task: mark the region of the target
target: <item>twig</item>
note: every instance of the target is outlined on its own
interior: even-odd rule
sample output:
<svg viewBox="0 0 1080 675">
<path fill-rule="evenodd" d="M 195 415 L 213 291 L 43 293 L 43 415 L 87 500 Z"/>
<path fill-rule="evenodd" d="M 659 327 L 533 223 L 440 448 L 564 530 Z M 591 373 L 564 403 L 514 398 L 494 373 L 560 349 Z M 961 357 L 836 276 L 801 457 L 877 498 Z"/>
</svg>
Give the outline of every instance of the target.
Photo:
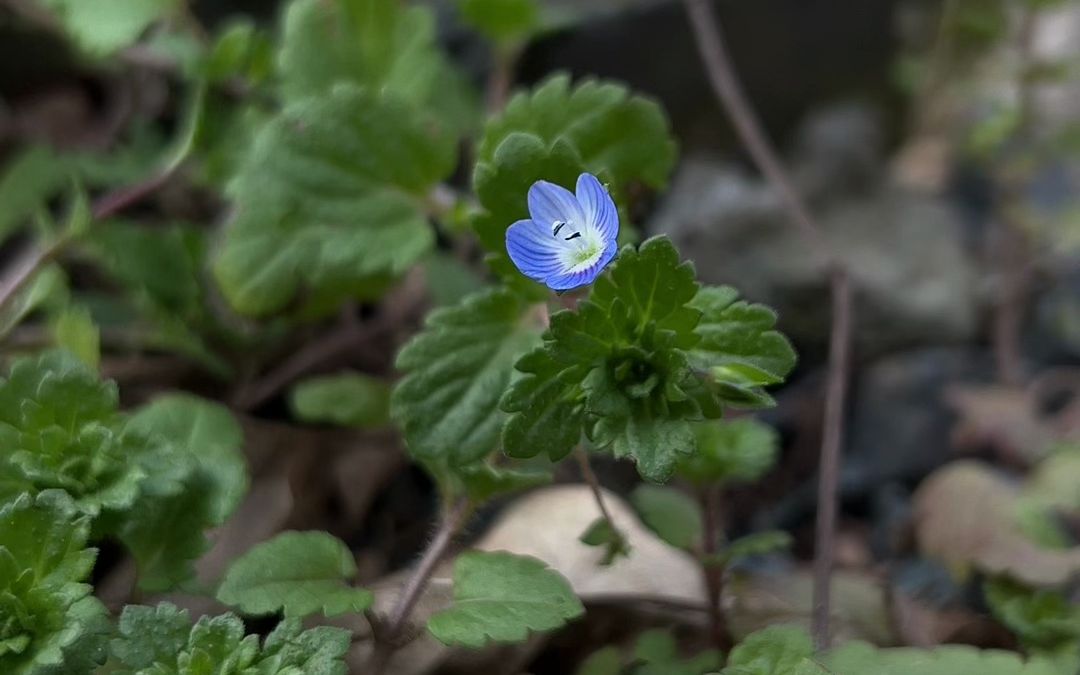
<svg viewBox="0 0 1080 675">
<path fill-rule="evenodd" d="M 41 269 L 58 257 L 73 240 L 70 236 L 61 236 L 45 247 L 40 249 L 32 247 L 26 250 L 12 268 L 10 273 L 0 282 L 0 309 L 5 308 L 14 298 L 34 277 Z M 94 202 L 91 208 L 92 219 L 96 221 L 111 217 L 140 201 L 163 185 L 175 172 L 179 163 L 140 183 L 123 187 L 107 193 Z"/>
<path fill-rule="evenodd" d="M 428 584 L 435 569 L 447 552 L 452 541 L 464 525 L 471 511 L 471 505 L 465 498 L 455 504 L 445 513 L 433 538 L 405 585 L 385 626 L 376 631 L 378 638 L 367 670 L 373 675 L 382 675 L 387 667 L 395 649 L 397 640 L 405 626 L 408 619 Z"/>
<path fill-rule="evenodd" d="M 616 529 L 615 523 L 611 516 L 602 493 L 598 479 L 592 469 L 588 455 L 584 448 L 579 445 L 574 451 L 574 455 L 580 469 L 583 478 L 590 488 L 592 492 L 594 499 L 603 517 L 614 531 Z"/>
<path fill-rule="evenodd" d="M 823 231 L 818 227 L 793 185 L 744 94 L 727 52 L 713 8 L 709 0 L 684 0 L 699 52 L 715 94 L 729 115 L 741 141 L 768 182 L 781 198 L 790 216 L 812 249 L 823 263 L 829 275 L 833 317 L 830 338 L 827 393 L 819 472 L 818 515 L 812 631 L 816 645 L 820 650 L 828 646 L 832 557 L 835 529 L 838 472 L 843 435 L 843 415 L 845 405 L 853 310 L 849 280 L 840 260 L 833 255 Z"/>
<path fill-rule="evenodd" d="M 520 49 L 497 46 L 493 48 L 492 67 L 487 80 L 485 90 L 487 109 L 489 113 L 496 114 L 502 111 L 508 100 L 513 81 L 513 75 Z"/>
<path fill-rule="evenodd" d="M 715 647 L 723 653 L 727 653 L 733 645 L 733 639 L 723 612 L 722 602 L 725 568 L 714 560 L 709 560 L 720 552 L 720 527 L 719 518 L 721 489 L 719 485 L 710 485 L 702 490 L 699 496 L 703 515 L 702 571 L 708 595 L 707 605 L 711 638 Z"/>
</svg>

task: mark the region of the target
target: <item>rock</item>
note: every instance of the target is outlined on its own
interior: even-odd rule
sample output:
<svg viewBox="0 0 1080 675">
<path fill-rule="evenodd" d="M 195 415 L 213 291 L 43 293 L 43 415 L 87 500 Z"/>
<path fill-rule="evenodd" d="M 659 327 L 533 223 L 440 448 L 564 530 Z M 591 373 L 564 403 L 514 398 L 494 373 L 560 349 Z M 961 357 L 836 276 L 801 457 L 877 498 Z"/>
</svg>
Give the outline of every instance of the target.
<svg viewBox="0 0 1080 675">
<path fill-rule="evenodd" d="M 939 199 L 881 184 L 866 194 L 838 195 L 819 185 L 820 192 L 809 194 L 820 222 L 837 254 L 845 261 L 852 275 L 856 302 L 856 339 L 861 355 L 878 353 L 906 346 L 964 341 L 975 334 L 978 302 L 976 266 L 963 244 L 962 224 L 951 208 Z M 798 229 L 792 225 L 769 186 L 728 164 L 698 157 L 685 160 L 668 195 L 647 229 L 671 236 L 680 250 L 696 262 L 700 278 L 707 283 L 733 283 L 748 299 L 769 304 L 781 313 L 781 327 L 800 347 L 820 347 L 828 328 L 829 304 L 825 272 L 820 261 L 814 259 Z M 856 171 L 863 158 L 853 157 L 851 162 L 821 169 L 825 174 L 840 176 Z M 793 171 L 812 187 L 813 165 L 799 164 Z"/>
</svg>

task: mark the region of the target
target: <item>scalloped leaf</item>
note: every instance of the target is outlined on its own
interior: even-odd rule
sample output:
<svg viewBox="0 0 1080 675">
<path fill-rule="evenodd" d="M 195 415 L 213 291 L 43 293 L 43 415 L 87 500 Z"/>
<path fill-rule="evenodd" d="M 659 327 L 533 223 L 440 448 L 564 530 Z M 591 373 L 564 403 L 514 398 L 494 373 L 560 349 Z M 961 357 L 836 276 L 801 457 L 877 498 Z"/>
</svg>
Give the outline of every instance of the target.
<svg viewBox="0 0 1080 675">
<path fill-rule="evenodd" d="M 403 347 L 397 358 L 397 368 L 407 374 L 395 387 L 392 397 L 392 415 L 403 427 L 410 453 L 417 458 L 443 461 L 452 465 L 463 465 L 479 460 L 496 449 L 505 417 L 498 404 L 510 383 L 515 360 L 539 343 L 542 319 L 522 298 L 504 289 L 488 289 L 472 294 L 454 306 L 439 309 L 429 315 L 424 330 Z"/>
<path fill-rule="evenodd" d="M 746 417 L 732 420 L 709 421 L 694 426 L 697 443 L 697 452 L 680 463 L 679 474 L 699 484 L 752 482 L 758 480 L 774 466 L 779 452 L 779 436 L 773 428 L 752 418 Z"/>
<path fill-rule="evenodd" d="M 456 154 L 455 138 L 427 115 L 391 97 L 351 86 L 339 85 L 323 98 L 301 100 L 287 107 L 258 133 L 248 156 L 229 189 L 237 214 L 227 225 L 213 272 L 232 307 L 245 314 L 262 315 L 283 309 L 303 287 L 309 290 L 323 303 L 371 292 L 372 284 L 387 275 L 398 275 L 421 258 L 435 240 L 425 214 L 424 199 L 433 186 L 453 171 Z"/>
<path fill-rule="evenodd" d="M 286 532 L 256 546 L 232 563 L 215 595 L 220 602 L 237 608 L 246 613 L 259 615 L 282 611 L 288 617 L 301 617 L 320 612 L 328 617 L 351 612 L 362 612 L 372 604 L 373 596 L 368 590 L 352 587 L 347 584 L 358 572 L 351 552 L 340 540 L 324 532 Z"/>
<path fill-rule="evenodd" d="M 444 644 L 478 648 L 489 642 L 520 642 L 525 640 L 531 631 L 552 630 L 581 615 L 585 610 L 564 578 L 541 561 L 527 556 L 519 556 L 504 552 L 467 552 L 458 557 L 454 565 L 454 598 L 452 607 L 434 614 L 428 621 L 428 630 Z"/>
</svg>

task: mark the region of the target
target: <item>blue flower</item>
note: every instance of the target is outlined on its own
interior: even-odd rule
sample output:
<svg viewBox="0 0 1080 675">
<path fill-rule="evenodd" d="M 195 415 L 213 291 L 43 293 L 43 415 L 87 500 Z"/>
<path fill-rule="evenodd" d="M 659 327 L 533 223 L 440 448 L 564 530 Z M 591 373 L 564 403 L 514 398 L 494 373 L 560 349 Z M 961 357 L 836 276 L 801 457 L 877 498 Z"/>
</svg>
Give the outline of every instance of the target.
<svg viewBox="0 0 1080 675">
<path fill-rule="evenodd" d="M 522 273 L 556 291 L 565 291 L 591 283 L 616 255 L 619 226 L 618 213 L 612 198 L 595 176 L 584 172 L 577 180 L 576 195 L 563 187 L 541 180 L 533 184 L 528 193 L 528 207 L 531 218 L 515 222 L 506 231 L 506 246 L 511 259 Z"/>
</svg>

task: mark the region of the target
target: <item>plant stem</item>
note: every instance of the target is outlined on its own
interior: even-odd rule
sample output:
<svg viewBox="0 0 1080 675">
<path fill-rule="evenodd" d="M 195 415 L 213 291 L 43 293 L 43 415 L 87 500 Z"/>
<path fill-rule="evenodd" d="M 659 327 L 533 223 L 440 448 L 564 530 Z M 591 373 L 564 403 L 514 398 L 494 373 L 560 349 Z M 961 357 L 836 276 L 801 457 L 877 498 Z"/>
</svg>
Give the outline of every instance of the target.
<svg viewBox="0 0 1080 675">
<path fill-rule="evenodd" d="M 579 445 L 574 451 L 575 458 L 579 466 L 583 478 L 590 488 L 592 492 L 594 499 L 601 513 L 602 517 L 606 520 L 613 530 L 617 530 L 614 522 L 608 509 L 598 480 L 592 469 L 590 461 L 587 453 L 583 447 Z"/>
<path fill-rule="evenodd" d="M 699 498 L 703 514 L 702 571 L 708 595 L 707 607 L 708 611 L 711 639 L 715 647 L 723 653 L 727 653 L 734 643 L 730 630 L 723 612 L 722 601 L 725 567 L 712 560 L 720 551 L 720 525 L 719 518 L 721 495 L 719 485 L 711 485 L 700 491 Z"/>
<path fill-rule="evenodd" d="M 430 581 L 433 573 L 447 552 L 454 538 L 465 524 L 472 510 L 472 506 L 467 499 L 463 498 L 447 509 L 434 536 L 404 586 L 389 619 L 384 628 L 378 631 L 378 638 L 375 644 L 368 670 L 373 675 L 383 675 L 409 617 Z"/>
<path fill-rule="evenodd" d="M 823 232 L 816 223 L 793 185 L 748 101 L 731 63 L 710 0 L 684 0 L 700 54 L 714 92 L 731 119 L 739 138 L 765 178 L 781 198 L 790 217 L 829 274 L 832 306 L 832 326 L 829 341 L 828 379 L 819 470 L 818 508 L 812 631 L 817 649 L 825 649 L 829 642 L 830 589 L 837 506 L 837 490 L 849 361 L 853 310 L 850 283 L 842 262 L 833 253 Z"/>
</svg>

